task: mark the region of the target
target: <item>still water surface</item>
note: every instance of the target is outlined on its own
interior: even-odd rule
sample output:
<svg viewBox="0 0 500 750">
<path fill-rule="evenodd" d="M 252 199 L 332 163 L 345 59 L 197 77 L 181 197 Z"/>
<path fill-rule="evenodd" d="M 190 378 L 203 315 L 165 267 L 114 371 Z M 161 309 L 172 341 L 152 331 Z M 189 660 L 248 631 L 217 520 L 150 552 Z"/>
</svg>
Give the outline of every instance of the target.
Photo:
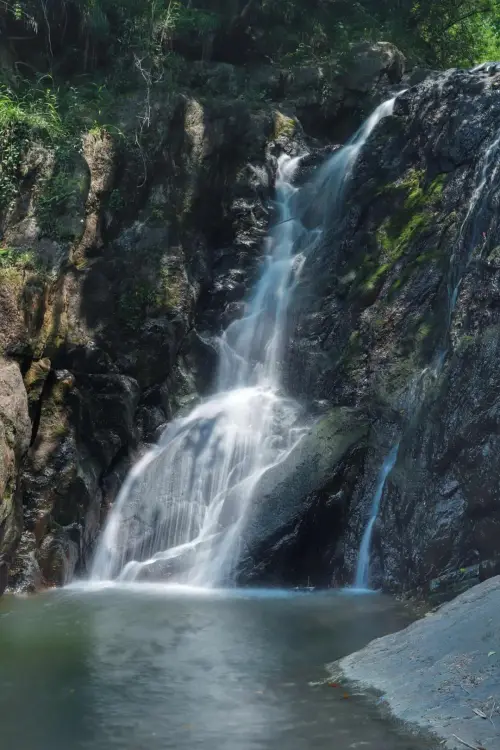
<svg viewBox="0 0 500 750">
<path fill-rule="evenodd" d="M 200 748 L 208 750 L 348 750 L 419 750 L 431 747 L 426 740 L 410 735 L 382 717 L 373 700 L 352 694 L 345 699 L 344 689 L 316 683 L 326 678 L 325 664 L 363 646 L 368 640 L 406 625 L 412 617 L 406 609 L 380 595 L 358 596 L 337 593 L 293 594 L 282 592 L 199 592 L 141 587 L 135 589 L 63 590 L 25 599 L 7 597 L 0 601 L 0 746 L 6 750 L 189 750 Z"/>
</svg>

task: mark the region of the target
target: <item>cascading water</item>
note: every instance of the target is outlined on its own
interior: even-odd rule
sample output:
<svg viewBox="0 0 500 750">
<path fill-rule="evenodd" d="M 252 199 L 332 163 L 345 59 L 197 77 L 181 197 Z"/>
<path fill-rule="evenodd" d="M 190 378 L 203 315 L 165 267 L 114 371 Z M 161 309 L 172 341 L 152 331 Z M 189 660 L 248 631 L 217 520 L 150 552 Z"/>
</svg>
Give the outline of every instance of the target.
<svg viewBox="0 0 500 750">
<path fill-rule="evenodd" d="M 396 462 L 400 443 L 396 443 L 391 449 L 385 460 L 379 473 L 370 511 L 370 517 L 362 538 L 358 558 L 354 588 L 360 590 L 364 590 L 368 588 L 369 584 L 370 558 L 371 541 L 375 522 L 379 513 L 380 503 L 387 479 Z"/>
<path fill-rule="evenodd" d="M 494 186 L 500 170 L 500 130 L 481 156 L 476 171 L 475 184 L 466 214 L 461 226 L 451 255 L 447 286 L 448 298 L 446 325 L 442 344 L 436 351 L 432 365 L 425 368 L 410 384 L 407 395 L 409 419 L 410 423 L 424 402 L 426 390 L 425 383 L 428 374 L 434 381 L 443 369 L 447 354 L 452 323 L 461 284 L 478 245 L 479 237 L 478 221 L 481 209 Z M 359 550 L 354 589 L 366 590 L 369 585 L 371 540 L 387 479 L 397 460 L 401 439 L 392 447 L 381 468 L 372 502 L 369 520 L 363 534 Z M 482 65 L 473 69 L 471 73 L 479 72 L 483 69 Z M 483 250 L 488 237 L 483 232 Z"/>
<path fill-rule="evenodd" d="M 241 536 L 258 481 L 267 470 L 283 461 L 301 440 L 306 431 L 299 404 L 283 395 L 280 386 L 280 366 L 285 343 L 288 305 L 303 261 L 318 241 L 327 218 L 331 223 L 341 206 L 343 190 L 362 147 L 379 121 L 393 111 L 394 99 L 379 106 L 352 139 L 327 160 L 308 189 L 315 197 L 313 211 L 317 226 L 311 227 L 311 205 L 304 205 L 302 190 L 291 185 L 301 158 L 280 157 L 276 184 L 278 220 L 268 239 L 268 253 L 263 272 L 243 317 L 229 326 L 220 339 L 220 355 L 216 394 L 199 405 L 186 417 L 178 419 L 167 427 L 158 444 L 139 461 L 129 474 L 112 509 L 97 549 L 91 576 L 93 580 L 169 578 L 195 585 L 209 586 L 228 582 L 239 555 Z"/>
</svg>

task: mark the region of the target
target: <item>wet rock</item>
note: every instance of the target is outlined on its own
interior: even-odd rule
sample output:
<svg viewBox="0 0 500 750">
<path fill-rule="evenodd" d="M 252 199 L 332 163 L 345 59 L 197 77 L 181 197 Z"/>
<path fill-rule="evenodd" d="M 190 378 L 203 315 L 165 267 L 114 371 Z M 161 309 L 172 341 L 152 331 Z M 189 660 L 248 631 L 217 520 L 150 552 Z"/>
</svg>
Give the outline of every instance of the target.
<svg viewBox="0 0 500 750">
<path fill-rule="evenodd" d="M 88 563 L 100 526 L 101 503 L 103 499 L 104 476 L 127 448 L 136 444 L 135 411 L 140 397 L 137 382 L 123 375 L 74 375 L 66 370 L 51 371 L 50 387 L 43 393 L 33 441 L 18 485 L 23 497 L 24 535 L 14 563 L 11 585 L 17 589 L 33 589 L 44 584 L 60 584 L 71 578 L 77 566 L 84 567 Z M 111 499 L 107 486 L 106 501 L 110 503 Z"/>
<path fill-rule="evenodd" d="M 291 453 L 278 465 L 269 469 L 259 481 L 254 492 L 255 499 L 250 510 L 243 534 L 247 555 L 259 557 L 266 546 L 270 547 L 277 536 L 286 536 L 286 531 L 304 515 L 307 509 L 307 498 L 326 487 L 333 479 L 344 456 L 355 447 L 361 446 L 368 432 L 366 415 L 351 409 L 339 408 L 331 411 L 319 420 Z"/>
<path fill-rule="evenodd" d="M 140 149 L 127 149 L 105 129 L 93 129 L 84 137 L 83 152 L 60 163 L 51 148 L 34 143 L 24 161 L 19 199 L 11 212 L 1 217 L 3 237 L 11 249 L 0 267 L 0 349 L 16 357 L 23 366 L 31 420 L 30 433 L 32 444 L 19 481 L 13 485 L 24 500 L 2 505 L 9 526 L 8 563 L 13 559 L 11 586 L 35 591 L 40 585 L 59 583 L 88 564 L 100 524 L 141 441 L 152 441 L 177 411 L 189 408 L 213 383 L 216 353 L 207 336 L 199 338 L 196 327 L 211 336 L 221 328 L 227 309 L 241 301 L 259 267 L 262 240 L 269 217 L 267 206 L 272 193 L 277 149 L 299 150 L 300 129 L 273 105 L 249 106 L 239 95 L 246 85 L 229 66 L 209 69 L 214 98 L 180 94 L 165 99 L 160 93 L 151 100 L 151 128 Z M 134 136 L 144 99 L 139 94 L 124 105 L 119 129 Z M 61 179 L 68 188 L 67 197 L 51 212 L 44 210 Z M 234 79 L 234 99 L 217 87 Z M 219 262 L 225 252 L 220 248 L 232 248 L 230 263 Z"/>
<path fill-rule="evenodd" d="M 429 76 L 397 99 L 394 116 L 381 121 L 360 156 L 345 198 L 345 212 L 324 231 L 320 247 L 306 259 L 292 309 L 293 329 L 286 379 L 289 390 L 301 398 L 316 398 L 334 404 L 363 405 L 373 417 L 370 450 L 356 485 L 345 500 L 346 508 L 337 554 L 326 563 L 339 582 L 351 582 L 376 476 L 393 439 L 401 438 L 398 460 L 387 481 L 372 542 L 372 583 L 396 590 L 429 592 L 431 582 L 441 577 L 445 588 L 448 574 L 482 564 L 497 557 L 499 495 L 496 478 L 498 398 L 494 361 L 498 355 L 498 282 L 494 257 L 500 230 L 497 219 L 498 184 L 493 180 L 477 206 L 471 202 L 481 179 L 486 149 L 494 149 L 500 118 L 496 75 L 454 71 Z M 448 333 L 449 284 L 463 274 Z M 472 222 L 468 210 L 477 210 Z"/>
<path fill-rule="evenodd" d="M 388 43 L 354 48 L 342 63 L 280 70 L 261 63 L 245 73 L 230 63 L 197 64 L 185 72 L 186 92 L 168 97 L 152 95 L 150 128 L 140 148 L 126 150 L 106 131 L 86 135 L 83 152 L 68 163 L 73 190 L 54 221 L 36 205 L 37 191 L 60 173 L 53 153 L 34 144 L 24 166 L 20 197 L 2 226 L 15 254 L 0 269 L 0 348 L 21 363 L 32 425 L 19 416 L 20 433 L 33 440 L 17 485 L 15 479 L 27 438 L 9 453 L 7 486 L 14 476 L 15 502 L 3 502 L 5 538 L 2 579 L 23 531 L 11 578 L 13 587 L 59 583 L 87 565 L 103 518 L 140 444 L 157 439 L 166 423 L 214 387 L 217 333 L 244 312 L 246 298 L 259 273 L 265 234 L 276 213 L 272 198 L 278 157 L 307 152 L 296 177 L 300 187 L 355 129 L 374 102 L 406 85 L 403 56 Z M 399 591 L 454 588 L 456 571 L 473 570 L 482 578 L 497 569 L 500 503 L 496 467 L 500 410 L 496 375 L 500 324 L 499 197 L 495 143 L 500 122 L 499 75 L 492 67 L 480 71 L 412 72 L 409 90 L 397 98 L 393 115 L 380 122 L 362 151 L 346 187 L 342 212 L 333 212 L 326 196 L 304 191 L 306 225 L 317 231 L 314 252 L 305 256 L 290 314 L 290 344 L 283 370 L 285 389 L 313 411 L 316 404 L 340 418 L 342 428 L 304 443 L 302 456 L 296 453 L 262 479 L 248 531 L 248 553 L 241 579 L 319 585 L 350 583 L 378 471 L 395 438 L 400 440 L 399 458 L 387 481 L 372 545 L 373 583 Z M 141 92 L 122 105 L 120 128 L 133 137 L 144 100 Z M 487 148 L 492 149 L 491 177 L 479 206 L 474 203 Z M 449 322 L 450 288 L 459 276 L 455 306 Z M 472 205 L 475 221 L 466 220 Z"/>
<path fill-rule="evenodd" d="M 44 537 L 37 554 L 37 559 L 43 579 L 45 585 L 51 585 L 62 586 L 71 581 L 74 575 L 80 552 L 78 543 L 71 538 L 68 532 L 63 531 L 55 534 L 49 534 Z"/>
<path fill-rule="evenodd" d="M 44 388 L 51 370 L 51 361 L 47 358 L 32 363 L 28 371 L 24 377 L 24 382 L 28 397 L 28 403 L 30 418 L 33 423 L 37 417 L 37 412 L 42 394 Z"/>
</svg>

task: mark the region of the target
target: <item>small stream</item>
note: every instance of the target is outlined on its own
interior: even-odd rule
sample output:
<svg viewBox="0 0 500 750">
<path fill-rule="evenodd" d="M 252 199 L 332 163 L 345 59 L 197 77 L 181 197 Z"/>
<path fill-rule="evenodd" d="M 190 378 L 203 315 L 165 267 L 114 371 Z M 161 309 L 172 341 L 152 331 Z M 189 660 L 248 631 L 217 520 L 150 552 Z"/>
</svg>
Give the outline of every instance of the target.
<svg viewBox="0 0 500 750">
<path fill-rule="evenodd" d="M 374 700 L 355 694 L 350 688 L 325 685 L 326 663 L 358 649 L 374 638 L 408 625 L 412 618 L 411 610 L 379 594 L 362 596 L 338 592 L 300 594 L 275 591 L 200 591 L 184 588 L 168 588 L 145 584 L 87 590 L 71 589 L 53 591 L 31 598 L 5 597 L 0 603 L 0 747 L 10 750 L 192 750 L 197 747 L 206 750 L 304 750 L 309 749 L 418 750 L 433 747 L 427 740 L 413 735 L 384 718 Z"/>
</svg>

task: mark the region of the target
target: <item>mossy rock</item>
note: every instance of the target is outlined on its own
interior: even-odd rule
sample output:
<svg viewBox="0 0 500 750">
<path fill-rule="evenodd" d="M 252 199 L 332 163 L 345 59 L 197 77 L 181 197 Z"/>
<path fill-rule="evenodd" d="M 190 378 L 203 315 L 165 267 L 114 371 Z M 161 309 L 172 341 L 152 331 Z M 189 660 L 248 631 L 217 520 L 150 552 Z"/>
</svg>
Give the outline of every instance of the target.
<svg viewBox="0 0 500 750">
<path fill-rule="evenodd" d="M 296 131 L 296 121 L 292 118 L 285 115 L 281 112 L 277 110 L 274 114 L 274 139 L 278 140 L 282 137 L 290 138 L 293 137 Z"/>
<path fill-rule="evenodd" d="M 365 255 L 358 264 L 355 281 L 350 288 L 350 297 L 358 296 L 363 306 L 368 306 L 376 300 L 382 287 L 397 264 L 408 256 L 427 234 L 431 235 L 434 231 L 445 181 L 445 175 L 439 175 L 427 184 L 425 174 L 422 170 L 410 169 L 403 178 L 380 189 L 377 194 L 387 205 L 388 215 L 380 221 L 375 230 L 375 245 Z M 413 259 L 408 259 L 398 278 L 394 279 L 389 289 L 389 293 L 392 299 L 402 288 L 421 263 L 440 255 L 439 251 L 426 250 Z"/>
<path fill-rule="evenodd" d="M 260 480 L 255 490 L 255 501 L 252 506 L 251 514 L 245 529 L 245 542 L 250 547 L 262 542 L 304 512 L 304 499 L 311 493 L 325 486 L 334 473 L 337 466 L 347 452 L 364 441 L 368 434 L 369 427 L 366 415 L 358 410 L 341 407 L 331 410 L 312 427 L 310 431 L 282 463 L 268 470 Z"/>
<path fill-rule="evenodd" d="M 35 213 L 40 227 L 41 235 L 61 242 L 75 242 L 82 236 L 84 228 L 85 204 L 90 185 L 90 174 L 84 159 L 75 151 L 68 149 L 62 149 L 56 153 L 56 158 L 51 173 L 38 183 L 35 199 Z"/>
</svg>

